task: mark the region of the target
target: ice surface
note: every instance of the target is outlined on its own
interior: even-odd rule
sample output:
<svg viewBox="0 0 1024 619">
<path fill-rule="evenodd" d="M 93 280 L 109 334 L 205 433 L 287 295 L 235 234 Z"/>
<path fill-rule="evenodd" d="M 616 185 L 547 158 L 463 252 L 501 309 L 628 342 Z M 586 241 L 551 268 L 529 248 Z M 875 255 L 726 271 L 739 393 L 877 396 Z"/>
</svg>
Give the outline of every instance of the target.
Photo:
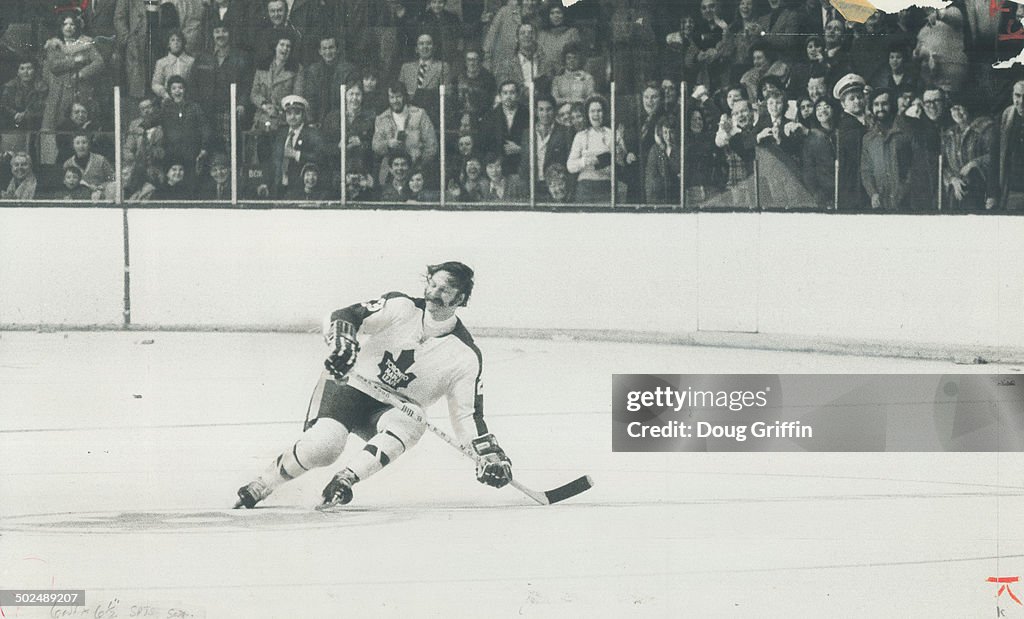
<svg viewBox="0 0 1024 619">
<path fill-rule="evenodd" d="M 926 373 L 1019 372 L 1017 367 L 745 350 L 559 341 L 483 339 L 489 424 L 511 456 L 519 480 L 544 490 L 588 472 L 597 486 L 557 506 L 539 507 L 512 489 L 494 490 L 475 483 L 470 462 L 428 434 L 414 450 L 356 489 L 356 499 L 344 513 L 322 514 L 311 509 L 333 470 L 317 470 L 281 488 L 256 511 L 231 511 L 235 490 L 298 434 L 323 353 L 315 335 L 202 333 L 18 333 L 0 333 L 0 588 L 85 588 L 88 605 L 84 609 L 4 607 L 2 617 L 618 617 L 991 616 L 999 607 L 1023 617 L 1024 610 L 985 578 L 1024 573 L 1022 459 L 1019 454 L 632 454 L 611 452 L 610 377 L 613 373 Z M 444 425 L 444 411 L 436 406 L 430 414 Z"/>
</svg>

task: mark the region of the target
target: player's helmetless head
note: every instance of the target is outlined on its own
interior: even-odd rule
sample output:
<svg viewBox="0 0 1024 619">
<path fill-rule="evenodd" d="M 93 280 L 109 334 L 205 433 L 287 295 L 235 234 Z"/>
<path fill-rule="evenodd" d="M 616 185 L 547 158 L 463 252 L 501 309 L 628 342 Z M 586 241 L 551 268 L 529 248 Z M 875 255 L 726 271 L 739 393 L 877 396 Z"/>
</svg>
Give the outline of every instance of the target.
<svg viewBox="0 0 1024 619">
<path fill-rule="evenodd" d="M 453 314 L 456 307 L 467 306 L 474 284 L 474 271 L 462 262 L 450 261 L 440 264 L 428 265 L 424 293 L 424 297 L 429 309 L 450 309 Z"/>
</svg>

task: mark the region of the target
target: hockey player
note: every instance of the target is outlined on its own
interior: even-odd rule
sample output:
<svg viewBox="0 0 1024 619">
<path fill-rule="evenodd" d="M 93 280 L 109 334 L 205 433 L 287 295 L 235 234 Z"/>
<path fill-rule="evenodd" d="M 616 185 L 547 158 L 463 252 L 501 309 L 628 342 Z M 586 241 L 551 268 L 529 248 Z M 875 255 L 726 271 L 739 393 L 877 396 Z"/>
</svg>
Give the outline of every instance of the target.
<svg viewBox="0 0 1024 619">
<path fill-rule="evenodd" d="M 281 484 L 314 468 L 332 465 L 341 455 L 350 432 L 367 441 L 364 449 L 354 454 L 323 491 L 323 505 L 345 505 L 353 499 L 352 485 L 369 477 L 400 456 L 418 441 L 426 427 L 347 383 L 345 377 L 351 372 L 381 384 L 425 409 L 442 397 L 447 397 L 451 423 L 459 442 L 470 445 L 481 457 L 476 473 L 478 481 L 499 488 L 512 481 L 511 463 L 488 429 L 483 418 L 481 384 L 482 356 L 456 313 L 458 307 L 466 306 L 474 286 L 473 270 L 458 261 L 427 266 L 424 298 L 412 298 L 394 291 L 374 300 L 334 311 L 324 323 L 324 336 L 330 351 L 310 406 L 318 414 L 299 439 L 281 453 L 265 471 L 238 491 L 237 507 L 252 508 Z"/>
</svg>

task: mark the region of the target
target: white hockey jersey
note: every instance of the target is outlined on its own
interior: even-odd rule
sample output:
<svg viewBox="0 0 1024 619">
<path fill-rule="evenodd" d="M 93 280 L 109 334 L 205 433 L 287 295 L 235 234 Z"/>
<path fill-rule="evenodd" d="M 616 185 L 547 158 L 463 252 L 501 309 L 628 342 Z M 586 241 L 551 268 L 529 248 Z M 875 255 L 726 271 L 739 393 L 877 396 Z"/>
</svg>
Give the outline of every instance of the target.
<svg viewBox="0 0 1024 619">
<path fill-rule="evenodd" d="M 473 437 L 488 433 L 483 417 L 482 374 L 482 356 L 471 336 L 457 316 L 443 323 L 432 323 L 422 298 L 412 298 L 399 292 L 391 292 L 377 299 L 338 310 L 332 313 L 324 328 L 325 338 L 329 332 L 331 322 L 340 319 L 349 321 L 356 326 L 360 350 L 352 372 L 370 380 L 382 383 L 425 409 L 443 397 L 447 398 L 451 424 L 460 442 L 467 446 Z"/>
</svg>

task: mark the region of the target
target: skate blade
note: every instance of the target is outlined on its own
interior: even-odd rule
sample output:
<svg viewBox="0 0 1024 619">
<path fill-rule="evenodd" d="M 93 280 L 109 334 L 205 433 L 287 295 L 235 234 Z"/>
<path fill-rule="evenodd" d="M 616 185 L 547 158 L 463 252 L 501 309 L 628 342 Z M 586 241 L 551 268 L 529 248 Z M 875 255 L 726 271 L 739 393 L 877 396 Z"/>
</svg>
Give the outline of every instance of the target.
<svg viewBox="0 0 1024 619">
<path fill-rule="evenodd" d="M 338 513 L 344 511 L 345 504 L 344 504 L 339 501 L 332 501 L 319 504 L 315 508 L 315 510 L 324 513 Z"/>
</svg>

